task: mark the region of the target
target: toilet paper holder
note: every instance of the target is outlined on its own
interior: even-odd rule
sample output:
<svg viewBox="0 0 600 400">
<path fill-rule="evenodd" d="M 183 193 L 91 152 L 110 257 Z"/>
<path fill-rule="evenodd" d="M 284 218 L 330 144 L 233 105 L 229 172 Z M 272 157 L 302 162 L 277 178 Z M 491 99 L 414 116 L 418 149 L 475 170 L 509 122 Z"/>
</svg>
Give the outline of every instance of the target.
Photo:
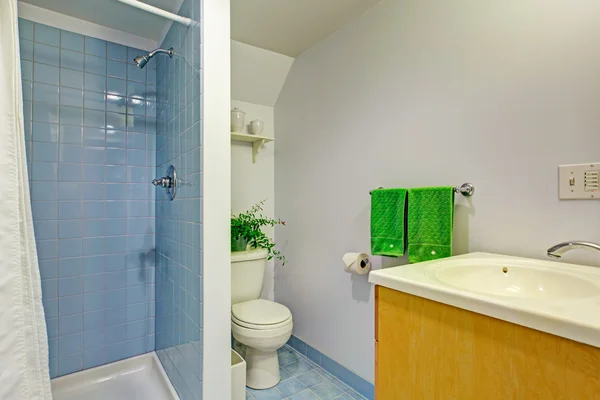
<svg viewBox="0 0 600 400">
<path fill-rule="evenodd" d="M 366 274 L 370 271 L 371 267 L 369 256 L 367 253 L 350 252 L 344 254 L 342 258 L 344 265 L 344 270 L 349 273 L 356 273 L 360 275 Z"/>
</svg>

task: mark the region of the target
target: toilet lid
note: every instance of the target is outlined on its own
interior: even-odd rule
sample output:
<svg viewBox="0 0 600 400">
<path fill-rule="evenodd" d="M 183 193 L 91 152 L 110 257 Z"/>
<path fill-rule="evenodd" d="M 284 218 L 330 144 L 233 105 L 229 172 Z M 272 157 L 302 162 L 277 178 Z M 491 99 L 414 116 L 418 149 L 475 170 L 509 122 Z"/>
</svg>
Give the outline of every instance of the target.
<svg viewBox="0 0 600 400">
<path fill-rule="evenodd" d="M 291 313 L 289 309 L 283 305 L 271 301 L 260 299 L 234 304 L 232 307 L 232 315 L 234 319 L 248 324 L 257 325 L 272 325 L 279 324 L 288 320 L 291 318 Z"/>
</svg>

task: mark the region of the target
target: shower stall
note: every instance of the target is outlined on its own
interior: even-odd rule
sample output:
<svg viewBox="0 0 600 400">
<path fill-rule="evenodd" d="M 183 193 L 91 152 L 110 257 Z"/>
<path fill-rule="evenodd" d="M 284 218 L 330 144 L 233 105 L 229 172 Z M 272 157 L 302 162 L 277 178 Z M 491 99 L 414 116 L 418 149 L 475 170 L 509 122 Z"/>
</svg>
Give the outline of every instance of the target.
<svg viewBox="0 0 600 400">
<path fill-rule="evenodd" d="M 108 40 L 75 24 L 61 24 L 68 19 L 49 18 L 30 7 L 19 9 L 19 39 L 28 176 L 48 338 L 50 375 L 55 399 L 102 398 L 192 399 L 229 398 L 229 370 L 229 250 L 228 246 L 229 204 L 229 139 L 228 135 L 229 75 L 228 35 L 220 24 L 229 26 L 228 2 L 209 0 L 184 0 L 176 13 L 191 20 L 190 26 L 173 22 L 155 48 L 139 49 L 116 40 Z M 214 83 L 228 82 L 222 86 L 203 85 L 209 70 Z M 214 32 L 214 45 L 204 39 L 208 31 Z M 212 51 L 214 61 L 203 63 L 206 54 Z M 204 19 L 214 14 L 213 23 Z M 204 96 L 211 96 L 210 106 Z"/>
</svg>

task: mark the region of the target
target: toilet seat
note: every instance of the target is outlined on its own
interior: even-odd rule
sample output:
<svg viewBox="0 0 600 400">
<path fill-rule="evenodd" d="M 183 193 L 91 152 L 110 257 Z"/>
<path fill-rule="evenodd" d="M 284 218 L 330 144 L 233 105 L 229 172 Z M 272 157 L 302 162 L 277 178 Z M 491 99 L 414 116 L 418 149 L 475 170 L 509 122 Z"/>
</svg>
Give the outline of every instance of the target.
<svg viewBox="0 0 600 400">
<path fill-rule="evenodd" d="M 242 327 L 253 330 L 268 330 L 277 329 L 283 327 L 284 327 L 292 322 L 290 317 L 288 320 L 287 320 L 277 324 L 263 325 L 258 325 L 245 322 L 239 320 L 232 316 L 232 323 L 241 327 Z"/>
<path fill-rule="evenodd" d="M 292 316 L 290 310 L 286 307 L 278 303 L 262 299 L 258 299 L 232 305 L 232 322 L 237 325 L 248 329 L 257 330 L 270 330 L 284 327 L 292 322 Z"/>
</svg>

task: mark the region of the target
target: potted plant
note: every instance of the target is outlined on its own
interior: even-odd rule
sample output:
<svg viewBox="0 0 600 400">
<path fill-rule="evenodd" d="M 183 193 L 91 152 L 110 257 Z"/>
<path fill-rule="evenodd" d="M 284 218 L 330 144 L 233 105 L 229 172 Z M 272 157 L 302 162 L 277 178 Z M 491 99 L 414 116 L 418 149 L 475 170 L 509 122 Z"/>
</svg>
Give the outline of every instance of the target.
<svg viewBox="0 0 600 400">
<path fill-rule="evenodd" d="M 262 248 L 267 250 L 268 254 L 268 260 L 275 258 L 282 261 L 285 265 L 285 256 L 280 252 L 274 249 L 275 244 L 273 240 L 262 231 L 262 228 L 266 226 L 285 225 L 285 222 L 280 219 L 274 219 L 268 218 L 259 213 L 263 211 L 262 207 L 266 200 L 263 200 L 251 208 L 251 209 L 237 215 L 232 215 L 231 220 L 231 252 L 244 251 L 248 248 Z"/>
</svg>

